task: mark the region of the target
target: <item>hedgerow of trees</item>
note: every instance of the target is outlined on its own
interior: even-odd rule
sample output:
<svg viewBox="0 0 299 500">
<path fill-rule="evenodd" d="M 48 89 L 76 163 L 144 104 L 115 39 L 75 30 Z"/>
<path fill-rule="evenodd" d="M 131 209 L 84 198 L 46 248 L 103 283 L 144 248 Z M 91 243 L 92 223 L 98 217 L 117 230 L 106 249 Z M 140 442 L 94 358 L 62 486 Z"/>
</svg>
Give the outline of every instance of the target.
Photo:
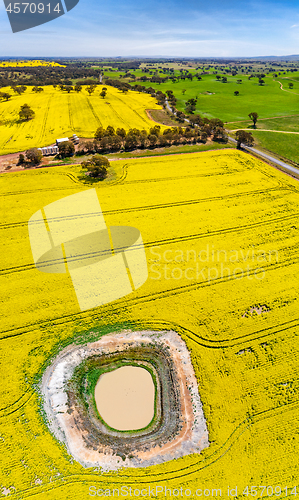
<svg viewBox="0 0 299 500">
<path fill-rule="evenodd" d="M 222 121 L 218 119 L 209 119 L 200 117 L 200 115 L 193 115 L 189 126 L 185 127 L 174 127 L 168 128 L 161 132 L 161 127 L 157 124 L 148 131 L 142 129 L 132 128 L 127 132 L 122 128 L 115 129 L 111 125 L 106 128 L 98 127 L 93 140 L 80 141 L 78 150 L 79 154 L 96 153 L 105 153 L 116 152 L 122 150 L 128 151 L 138 149 L 165 147 L 177 145 L 204 143 L 210 138 L 215 141 L 222 142 L 227 142 L 227 136 L 224 129 L 224 125 Z"/>
</svg>

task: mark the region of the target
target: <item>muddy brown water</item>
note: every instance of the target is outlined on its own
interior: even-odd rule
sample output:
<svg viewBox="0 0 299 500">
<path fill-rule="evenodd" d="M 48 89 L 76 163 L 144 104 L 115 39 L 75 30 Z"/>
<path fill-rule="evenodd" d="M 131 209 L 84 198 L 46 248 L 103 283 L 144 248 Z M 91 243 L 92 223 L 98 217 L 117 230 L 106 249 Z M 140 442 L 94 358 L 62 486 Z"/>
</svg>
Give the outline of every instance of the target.
<svg viewBox="0 0 299 500">
<path fill-rule="evenodd" d="M 98 411 L 103 420 L 111 427 L 118 430 L 135 430 L 144 428 L 150 423 L 154 416 L 155 386 L 151 374 L 145 368 L 133 366 L 124 366 L 105 374 L 101 375 L 95 388 L 95 399 Z"/>
</svg>

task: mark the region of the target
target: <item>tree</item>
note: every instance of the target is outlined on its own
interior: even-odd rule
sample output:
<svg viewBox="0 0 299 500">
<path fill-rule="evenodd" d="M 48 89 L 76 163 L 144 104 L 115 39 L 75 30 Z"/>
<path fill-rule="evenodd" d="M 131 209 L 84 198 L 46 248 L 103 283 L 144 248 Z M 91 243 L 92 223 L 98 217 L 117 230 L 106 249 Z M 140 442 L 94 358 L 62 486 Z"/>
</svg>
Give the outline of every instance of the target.
<svg viewBox="0 0 299 500">
<path fill-rule="evenodd" d="M 238 79 L 236 83 L 239 84 L 243 83 L 242 82 L 242 79 Z"/>
<path fill-rule="evenodd" d="M 186 91 L 186 89 L 182 89 L 182 94 L 184 95 Z"/>
<path fill-rule="evenodd" d="M 260 78 L 259 81 L 259 85 L 262 86 L 266 83 L 265 82 L 264 80 Z"/>
<path fill-rule="evenodd" d="M 240 149 L 242 144 L 249 146 L 252 146 L 254 143 L 254 138 L 251 133 L 252 132 L 247 132 L 243 130 L 240 130 L 236 132 L 237 148 Z"/>
<path fill-rule="evenodd" d="M 101 155 L 98 154 L 93 156 L 90 160 L 84 162 L 83 161 L 81 165 L 83 168 L 88 170 L 87 174 L 91 177 L 96 178 L 102 180 L 106 178 L 108 174 L 107 168 L 111 165 L 110 164 L 107 158 Z"/>
<path fill-rule="evenodd" d="M 227 83 L 228 80 L 226 76 L 223 76 L 221 81 L 223 82 L 221 83 Z"/>
<path fill-rule="evenodd" d="M 107 87 L 103 87 L 102 90 L 102 92 L 100 92 L 100 96 L 104 98 L 102 99 L 105 99 L 107 92 Z"/>
<path fill-rule="evenodd" d="M 237 96 L 241 93 L 240 92 L 236 90 L 235 92 L 234 90 L 234 95 Z"/>
<path fill-rule="evenodd" d="M 216 75 L 217 82 L 218 81 L 222 78 L 221 77 L 220 75 Z"/>
<path fill-rule="evenodd" d="M 76 84 L 74 88 L 74 89 L 77 93 L 82 91 L 82 86 L 78 84 Z"/>
<path fill-rule="evenodd" d="M 292 89 L 293 89 L 294 85 L 291 81 L 289 84 L 289 88 Z"/>
<path fill-rule="evenodd" d="M 149 135 L 156 135 L 158 137 L 160 135 L 161 127 L 158 125 L 153 126 L 155 127 L 150 128 Z"/>
<path fill-rule="evenodd" d="M 106 129 L 105 134 L 105 136 L 113 136 L 115 135 L 115 131 L 114 127 L 109 125 Z"/>
<path fill-rule="evenodd" d="M 7 101 L 12 97 L 11 94 L 4 92 L 0 92 L 0 99 L 3 99 Z"/>
<path fill-rule="evenodd" d="M 153 147 L 156 145 L 157 141 L 157 135 L 155 134 L 149 134 L 148 137 L 149 143 L 150 141 L 150 146 Z"/>
<path fill-rule="evenodd" d="M 32 89 L 33 92 L 39 93 L 45 90 L 43 88 L 38 86 L 34 86 Z"/>
<path fill-rule="evenodd" d="M 104 137 L 105 133 L 105 131 L 103 127 L 101 126 L 99 127 L 98 127 L 95 133 L 95 139 L 100 140 Z"/>
<path fill-rule="evenodd" d="M 193 98 L 192 98 L 187 101 L 186 100 L 185 109 L 187 114 L 193 114 L 193 113 L 196 109 L 196 104 L 197 100 Z"/>
<path fill-rule="evenodd" d="M 18 161 L 17 165 L 21 165 L 25 163 L 25 158 L 24 154 L 20 153 L 22 154 L 19 154 Z"/>
<path fill-rule="evenodd" d="M 138 146 L 138 137 L 135 135 L 127 135 L 124 146 L 126 150 L 132 150 Z"/>
<path fill-rule="evenodd" d="M 256 124 L 259 116 L 258 113 L 254 112 L 250 112 L 252 113 L 249 113 L 248 117 L 249 115 L 249 117 L 253 122 L 253 127 L 256 128 Z"/>
<path fill-rule="evenodd" d="M 42 158 L 42 151 L 36 148 L 32 148 L 28 150 L 27 150 L 25 154 L 28 161 L 33 164 L 39 164 Z"/>
<path fill-rule="evenodd" d="M 22 105 L 19 112 L 19 116 L 20 120 L 25 121 L 29 121 L 29 120 L 34 118 L 35 117 L 35 113 L 30 107 L 28 104 L 23 104 L 25 105 Z"/>
<path fill-rule="evenodd" d="M 13 86 L 13 90 L 14 92 L 19 94 L 20 95 L 26 91 L 27 87 L 23 85 L 22 86 L 14 87 Z"/>
<path fill-rule="evenodd" d="M 63 158 L 74 155 L 75 149 L 73 142 L 69 141 L 64 141 L 60 143 L 59 142 L 58 148 L 60 156 Z"/>
<path fill-rule="evenodd" d="M 189 116 L 189 122 L 191 126 L 192 126 L 196 125 L 201 126 L 203 122 L 201 116 L 197 114 L 192 114 L 194 115 Z"/>
<path fill-rule="evenodd" d="M 88 86 L 87 85 L 86 90 L 89 94 L 90 95 L 95 91 L 96 87 L 96 85 L 92 84 Z"/>
<path fill-rule="evenodd" d="M 228 141 L 228 137 L 223 127 L 216 127 L 213 132 L 213 140 L 217 142 L 223 142 L 227 143 Z"/>
<path fill-rule="evenodd" d="M 185 120 L 186 115 L 181 111 L 178 111 L 176 114 L 177 120 L 181 123 L 183 123 Z"/>
<path fill-rule="evenodd" d="M 124 128 L 117 128 L 116 132 L 116 136 L 117 135 L 122 138 L 125 138 L 126 136 L 126 132 Z"/>
</svg>

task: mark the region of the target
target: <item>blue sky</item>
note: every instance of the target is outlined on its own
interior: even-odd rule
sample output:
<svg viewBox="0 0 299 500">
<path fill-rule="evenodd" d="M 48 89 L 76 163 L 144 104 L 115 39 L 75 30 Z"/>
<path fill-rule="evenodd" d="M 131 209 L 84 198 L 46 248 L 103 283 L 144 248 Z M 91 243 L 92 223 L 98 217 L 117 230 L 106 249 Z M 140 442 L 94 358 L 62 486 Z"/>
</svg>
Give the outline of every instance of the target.
<svg viewBox="0 0 299 500">
<path fill-rule="evenodd" d="M 299 1 L 286 0 L 282 1 L 208 0 L 81 0 L 75 8 L 64 16 L 36 28 L 13 34 L 4 7 L 3 0 L 0 0 L 0 56 L 44 56 L 145 56 L 220 57 L 299 54 Z"/>
</svg>

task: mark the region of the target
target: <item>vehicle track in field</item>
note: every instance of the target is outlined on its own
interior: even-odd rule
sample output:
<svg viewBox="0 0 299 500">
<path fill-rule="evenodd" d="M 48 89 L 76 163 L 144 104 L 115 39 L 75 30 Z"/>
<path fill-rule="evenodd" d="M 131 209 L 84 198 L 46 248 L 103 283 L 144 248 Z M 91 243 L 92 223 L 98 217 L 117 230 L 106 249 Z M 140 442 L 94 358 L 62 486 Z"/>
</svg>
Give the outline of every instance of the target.
<svg viewBox="0 0 299 500">
<path fill-rule="evenodd" d="M 257 132 L 261 131 L 277 133 L 288 134 L 293 134 L 298 135 L 299 133 L 299 132 L 291 131 L 274 130 L 268 129 L 263 129 L 259 128 L 255 129 L 244 128 L 240 129 L 234 129 L 234 133 L 236 131 L 243 130 L 253 132 Z"/>
<path fill-rule="evenodd" d="M 243 277 L 243 272 L 241 273 L 235 273 L 233 280 L 230 276 L 220 277 L 209 281 L 197 282 L 154 293 L 149 294 L 139 297 L 128 299 L 114 306 L 113 310 L 114 314 L 121 313 L 124 308 L 133 308 L 140 305 L 175 296 L 195 290 L 230 282 L 237 280 Z M 101 319 L 106 317 L 111 323 L 111 306 L 103 305 L 100 312 L 92 311 L 79 312 L 52 318 L 47 320 L 39 321 L 20 327 L 16 327 L 10 328 L 1 332 L 0 340 L 5 340 L 9 338 L 19 337 L 25 334 L 41 328 L 47 328 L 50 324 L 61 325 L 84 320 L 97 320 L 101 313 Z M 252 340 L 254 338 L 262 338 L 267 337 L 272 334 L 273 327 L 268 327 L 256 332 L 239 337 L 214 341 L 198 336 L 198 341 L 205 347 L 221 348 L 226 347 L 230 347 L 244 343 L 244 339 Z M 255 276 L 262 273 L 274 271 L 278 269 L 293 265 L 299 263 L 299 257 L 293 260 L 291 259 L 282 263 L 270 264 L 262 269 L 259 268 L 248 271 L 247 276 Z M 282 330 L 287 330 L 292 327 L 299 326 L 299 317 L 274 327 L 278 328 L 278 332 Z"/>
<path fill-rule="evenodd" d="M 109 106 L 119 119 L 121 123 L 125 125 L 128 124 L 124 121 L 123 117 L 117 112 L 117 110 L 110 104 L 111 103 L 106 101 L 106 104 L 109 105 Z"/>
<path fill-rule="evenodd" d="M 69 121 L 71 129 L 75 134 L 75 130 L 72 116 L 71 109 L 71 103 L 70 98 L 71 100 L 70 94 L 68 94 L 68 107 Z"/>
<path fill-rule="evenodd" d="M 102 210 L 103 215 L 109 215 L 121 213 L 141 212 L 150 210 L 174 208 L 183 206 L 194 205 L 221 200 L 225 200 L 260 194 L 267 194 L 273 191 L 293 191 L 287 187 L 284 188 L 276 187 L 266 189 L 251 191 L 223 196 L 219 196 L 187 200 L 176 202 L 142 206 L 132 207 L 120 209 Z M 22 221 L 18 222 L 0 224 L 0 230 L 23 227 L 28 225 L 28 221 Z M 97 214 L 92 212 L 87 215 L 77 216 L 70 216 L 66 217 L 62 216 L 49 219 L 47 220 L 70 220 L 74 218 L 78 219 L 92 217 Z"/>
<path fill-rule="evenodd" d="M 1 193 L 1 197 L 8 196 L 19 196 L 22 194 L 31 194 L 43 192 L 47 192 L 52 191 L 52 192 L 61 191 L 75 190 L 76 188 L 73 186 L 69 186 L 71 187 L 55 187 L 43 188 L 36 190 L 31 190 L 17 191 L 13 192 Z"/>
<path fill-rule="evenodd" d="M 265 118 L 259 118 L 259 122 L 262 121 L 270 120 L 275 119 L 287 118 L 294 117 L 299 117 L 299 114 L 295 114 L 293 115 L 288 115 L 276 116 Z M 238 123 L 246 121 L 250 121 L 245 119 L 243 120 L 242 120 L 226 122 L 226 125 L 228 125 L 232 123 Z"/>
<path fill-rule="evenodd" d="M 291 220 L 293 219 L 298 220 L 299 213 L 297 213 L 275 218 L 265 221 L 256 222 L 239 226 L 234 226 L 227 228 L 215 230 L 207 232 L 208 231 L 197 233 L 158 240 L 149 241 L 143 243 L 142 247 L 149 248 L 156 246 L 165 245 L 207 238 L 214 236 L 247 231 L 249 229 L 270 225 L 274 223 Z M 0 276 L 3 276 L 35 269 L 34 263 L 28 263 L 21 266 L 16 266 L 9 268 L 0 269 Z M 102 255 L 101 252 L 91 252 L 78 256 L 81 261 L 83 257 L 89 258 L 92 256 Z M 50 266 L 58 260 L 54 259 L 48 261 Z M 60 220 L 71 220 L 71 218 L 63 218 Z M 123 250 L 125 250 L 124 246 Z"/>
<path fill-rule="evenodd" d="M 44 138 L 47 122 L 49 111 L 52 95 L 51 94 L 47 102 L 46 111 L 45 110 L 43 121 L 39 138 L 39 143 L 42 145 Z"/>
<path fill-rule="evenodd" d="M 32 392 L 27 391 L 22 394 L 22 396 L 6 407 L 0 409 L 0 418 L 4 418 L 11 415 L 15 413 L 25 406 L 30 400 L 33 396 L 34 392 Z"/>
<path fill-rule="evenodd" d="M 221 176 L 224 174 L 220 172 L 219 173 L 203 174 L 192 174 L 183 176 L 164 177 L 149 179 L 126 180 L 127 173 L 128 172 L 124 172 L 122 177 L 114 182 L 112 181 L 109 185 L 107 184 L 104 186 L 107 187 L 118 184 L 123 184 L 125 180 L 125 184 L 141 184 L 153 182 L 155 183 L 160 182 L 171 181 L 175 181 L 184 179 L 201 178 L 217 176 Z M 52 190 L 52 191 L 61 190 L 75 189 L 72 187 L 52 187 L 50 188 L 40 188 L 40 189 L 17 191 L 1 193 L 1 196 L 22 195 L 20 194 L 37 193 Z M 79 180 L 78 181 L 82 186 L 90 189 L 90 186 L 85 186 L 87 185 Z M 237 172 L 233 171 L 231 172 L 227 172 L 227 174 L 234 174 Z"/>
<path fill-rule="evenodd" d="M 281 83 L 281 82 L 277 80 L 277 81 L 280 85 L 280 89 L 283 91 L 290 93 L 294 95 L 299 95 L 299 94 L 291 91 L 292 90 L 287 90 L 283 88 L 283 83 Z"/>
<path fill-rule="evenodd" d="M 146 473 L 142 475 L 138 475 L 138 483 L 132 475 L 126 474 L 125 469 L 121 475 L 117 475 L 114 473 L 106 473 L 102 476 L 93 473 L 71 474 L 66 475 L 62 478 L 53 480 L 49 483 L 45 485 L 30 487 L 10 495 L 13 498 L 20 494 L 24 498 L 29 498 L 33 496 L 51 491 L 55 491 L 62 487 L 84 482 L 86 486 L 90 485 L 105 486 L 111 486 L 114 488 L 123 484 L 130 486 L 154 484 L 164 481 L 175 481 L 177 486 L 178 481 L 184 482 L 197 478 L 199 472 L 210 467 L 224 457 L 237 443 L 242 438 L 243 434 L 253 426 L 265 420 L 275 417 L 282 418 L 286 413 L 299 409 L 299 401 L 295 401 L 290 403 L 257 412 L 241 421 L 235 428 L 228 437 L 216 450 L 212 450 L 208 456 L 204 457 L 194 458 L 192 463 L 174 470 L 175 462 L 171 462 L 173 466 L 171 471 Z M 168 483 L 167 487 L 171 486 Z"/>
<path fill-rule="evenodd" d="M 102 124 L 99 117 L 98 116 L 95 111 L 90 101 L 90 95 L 88 98 L 86 95 L 86 100 L 89 107 L 95 119 L 99 126 L 102 126 Z"/>
<path fill-rule="evenodd" d="M 131 108 L 131 112 L 132 110 L 144 124 L 146 126 L 148 126 L 148 124 L 145 118 L 146 117 L 141 116 L 136 110 Z M 116 95 L 114 97 L 119 101 L 120 101 L 123 106 L 124 102 L 121 98 Z M 129 125 L 129 123 L 123 120 L 125 119 L 121 118 L 123 122 Z M 135 101 L 136 103 L 136 100 Z"/>
</svg>

